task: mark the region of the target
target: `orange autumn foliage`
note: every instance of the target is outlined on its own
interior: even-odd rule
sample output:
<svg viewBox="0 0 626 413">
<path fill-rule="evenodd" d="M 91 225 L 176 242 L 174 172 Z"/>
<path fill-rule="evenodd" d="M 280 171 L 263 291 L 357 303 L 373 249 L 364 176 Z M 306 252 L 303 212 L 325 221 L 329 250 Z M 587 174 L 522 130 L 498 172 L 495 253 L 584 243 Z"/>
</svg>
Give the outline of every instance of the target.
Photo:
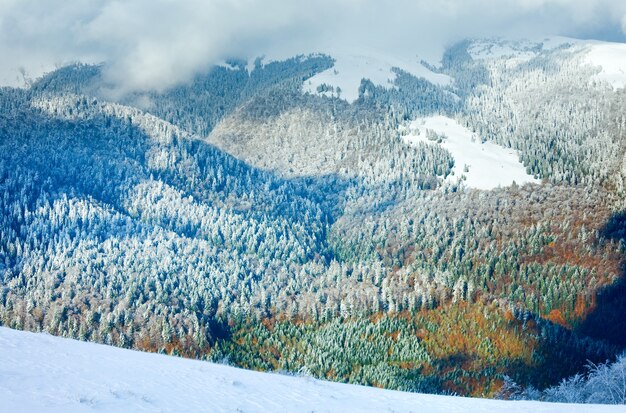
<svg viewBox="0 0 626 413">
<path fill-rule="evenodd" d="M 546 319 L 554 323 L 562 326 L 569 329 L 570 327 L 569 323 L 566 320 L 561 311 L 557 309 L 553 309 L 549 314 L 544 317 Z"/>
</svg>

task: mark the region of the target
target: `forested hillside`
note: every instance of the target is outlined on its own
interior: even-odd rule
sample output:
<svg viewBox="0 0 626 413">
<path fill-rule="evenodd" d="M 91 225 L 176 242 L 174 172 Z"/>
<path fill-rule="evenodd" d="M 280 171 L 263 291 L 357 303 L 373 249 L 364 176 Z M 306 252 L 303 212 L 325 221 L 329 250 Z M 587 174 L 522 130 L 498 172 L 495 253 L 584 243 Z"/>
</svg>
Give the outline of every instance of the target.
<svg viewBox="0 0 626 413">
<path fill-rule="evenodd" d="M 355 102 L 346 102 L 330 83 L 312 93 L 304 87 L 309 79 L 332 68 L 335 61 L 327 55 L 300 56 L 281 62 L 256 61 L 254 67 L 233 59 L 187 83 L 164 91 L 115 96 L 104 80 L 101 66 L 72 65 L 48 74 L 25 89 L 0 88 L 0 325 L 142 350 L 223 361 L 251 369 L 302 372 L 326 379 L 404 390 L 494 397 L 509 378 L 524 387 L 546 388 L 585 369 L 586 363 L 612 361 L 626 348 L 624 169 L 626 146 L 626 92 L 597 78 L 602 68 L 585 63 L 585 44 L 467 41 L 447 49 L 440 66 L 423 64 L 436 74 L 450 76 L 450 84 L 436 84 L 396 67 L 393 86 L 362 79 Z M 426 140 L 409 143 L 404 138 L 411 122 L 428 115 L 440 115 L 517 157 L 531 184 L 510 183 L 488 191 L 471 187 L 445 144 L 447 134 L 425 129 Z"/>
</svg>

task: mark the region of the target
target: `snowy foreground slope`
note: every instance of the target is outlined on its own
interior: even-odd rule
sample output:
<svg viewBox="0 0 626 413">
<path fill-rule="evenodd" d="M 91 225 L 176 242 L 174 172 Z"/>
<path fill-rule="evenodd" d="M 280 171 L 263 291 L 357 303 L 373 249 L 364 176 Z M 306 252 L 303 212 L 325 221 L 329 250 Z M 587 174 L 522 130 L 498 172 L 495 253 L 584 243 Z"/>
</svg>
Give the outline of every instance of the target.
<svg viewBox="0 0 626 413">
<path fill-rule="evenodd" d="M 248 371 L 217 364 L 133 351 L 39 334 L 18 331 L 0 327 L 0 412 L 162 412 L 428 412 L 432 413 L 477 412 L 614 412 L 623 411 L 623 406 L 571 405 L 530 402 L 511 402 L 416 394 L 319 381 L 314 379 Z"/>
</svg>

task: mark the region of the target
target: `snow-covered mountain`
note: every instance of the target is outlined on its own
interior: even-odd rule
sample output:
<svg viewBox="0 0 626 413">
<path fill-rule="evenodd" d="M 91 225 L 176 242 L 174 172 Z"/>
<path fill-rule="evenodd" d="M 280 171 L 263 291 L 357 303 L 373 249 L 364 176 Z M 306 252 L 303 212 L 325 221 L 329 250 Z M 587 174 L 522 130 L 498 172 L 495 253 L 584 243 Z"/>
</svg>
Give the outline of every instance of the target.
<svg viewBox="0 0 626 413">
<path fill-rule="evenodd" d="M 558 49 L 563 50 L 572 55 L 578 56 L 578 64 L 592 68 L 596 71 L 592 78 L 597 81 L 611 85 L 615 89 L 622 89 L 626 84 L 626 44 L 589 40 L 582 40 L 571 38 L 554 36 L 528 40 L 490 39 L 473 41 L 468 51 L 473 58 L 479 60 L 504 60 L 514 63 L 526 62 L 542 53 L 554 51 Z"/>
<path fill-rule="evenodd" d="M 349 53 L 344 51 L 331 50 L 324 53 L 335 60 L 332 67 L 310 78 L 303 83 L 303 92 L 326 96 L 336 96 L 352 103 L 359 97 L 359 88 L 362 79 L 368 79 L 378 86 L 393 88 L 398 69 L 439 86 L 453 86 L 454 79 L 445 74 L 432 70 L 442 62 L 426 63 L 416 55 L 401 57 L 374 50 L 363 50 Z M 472 41 L 468 51 L 472 58 L 478 60 L 503 60 L 515 63 L 527 62 L 541 54 L 561 49 L 567 50 L 571 54 L 580 56 L 580 66 L 589 66 L 599 70 L 592 79 L 610 84 L 615 88 L 623 88 L 626 83 L 626 44 L 585 40 L 555 36 L 549 36 L 528 40 L 518 40 L 498 38 L 494 39 L 478 39 Z"/>
<path fill-rule="evenodd" d="M 424 63 L 413 53 L 405 57 L 373 52 L 314 54 L 246 61 L 231 58 L 177 87 L 122 96 L 112 94 L 102 66 L 74 65 L 58 69 L 22 89 L 0 88 L 0 323 L 5 326 L 137 349 L 214 360 L 228 358 L 233 365 L 258 370 L 305 372 L 316 378 L 409 391 L 494 397 L 512 379 L 522 395 L 541 394 L 564 379 L 586 371 L 586 362 L 614 361 L 626 346 L 626 296 L 624 289 L 626 162 L 626 95 L 619 85 L 623 45 L 552 38 L 528 41 L 468 40 L 448 47 L 439 62 Z M 580 401 L 614 401 L 609 397 L 580 397 Z"/>
<path fill-rule="evenodd" d="M 34 412 L 47 413 L 109 412 L 114 413 L 147 411 L 152 412 L 212 412 L 270 413 L 287 412 L 417 412 L 448 413 L 453 412 L 476 413 L 503 411 L 511 413 L 602 413 L 621 412 L 624 408 L 613 406 L 558 404 L 520 401 L 512 402 L 406 393 L 353 385 L 333 383 L 306 377 L 297 377 L 249 371 L 223 365 L 128 350 L 39 334 L 0 328 L 0 413 Z"/>
</svg>

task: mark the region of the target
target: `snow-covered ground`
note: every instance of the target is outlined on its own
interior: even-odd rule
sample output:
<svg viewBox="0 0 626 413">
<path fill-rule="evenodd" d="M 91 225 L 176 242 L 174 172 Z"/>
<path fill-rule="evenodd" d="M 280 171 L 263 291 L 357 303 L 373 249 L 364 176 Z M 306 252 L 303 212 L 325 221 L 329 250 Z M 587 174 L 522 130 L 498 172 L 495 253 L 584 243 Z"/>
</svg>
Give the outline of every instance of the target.
<svg viewBox="0 0 626 413">
<path fill-rule="evenodd" d="M 407 143 L 412 144 L 419 142 L 436 145 L 440 145 L 449 151 L 455 159 L 454 175 L 449 177 L 452 182 L 464 177 L 466 186 L 478 189 L 489 190 L 501 186 L 508 186 L 515 182 L 520 185 L 527 183 L 538 183 L 539 181 L 527 173 L 515 150 L 503 147 L 491 142 L 482 143 L 480 137 L 468 130 L 453 119 L 443 116 L 433 116 L 414 120 L 403 133 L 407 133 L 403 138 Z M 426 138 L 429 131 L 441 136 L 446 136 L 440 143 Z"/>
<path fill-rule="evenodd" d="M 451 83 L 451 78 L 445 75 L 434 73 L 420 63 L 417 55 L 411 58 L 394 56 L 390 56 L 372 51 L 354 54 L 334 51 L 327 53 L 336 60 L 333 67 L 322 72 L 305 81 L 303 87 L 303 91 L 314 94 L 337 95 L 337 92 L 318 92 L 318 86 L 325 84 L 341 90 L 340 97 L 351 103 L 358 99 L 358 90 L 362 79 L 368 79 L 376 85 L 383 86 L 388 88 L 392 87 L 396 76 L 392 69 L 397 67 L 419 78 L 423 78 L 437 85 L 447 85 Z"/>
<path fill-rule="evenodd" d="M 442 413 L 469 412 L 600 413 L 623 412 L 623 406 L 573 405 L 532 402 L 512 402 L 407 393 L 321 381 L 314 379 L 248 371 L 222 365 L 155 354 L 145 353 L 39 334 L 18 331 L 0 327 L 0 413 L 38 412 L 190 412 L 419 412 Z"/>
<path fill-rule="evenodd" d="M 585 61 L 587 64 L 601 68 L 599 73 L 594 76 L 594 79 L 608 83 L 615 89 L 626 87 L 626 44 L 618 43 L 597 43 L 588 45 L 588 51 L 585 57 Z"/>
</svg>

